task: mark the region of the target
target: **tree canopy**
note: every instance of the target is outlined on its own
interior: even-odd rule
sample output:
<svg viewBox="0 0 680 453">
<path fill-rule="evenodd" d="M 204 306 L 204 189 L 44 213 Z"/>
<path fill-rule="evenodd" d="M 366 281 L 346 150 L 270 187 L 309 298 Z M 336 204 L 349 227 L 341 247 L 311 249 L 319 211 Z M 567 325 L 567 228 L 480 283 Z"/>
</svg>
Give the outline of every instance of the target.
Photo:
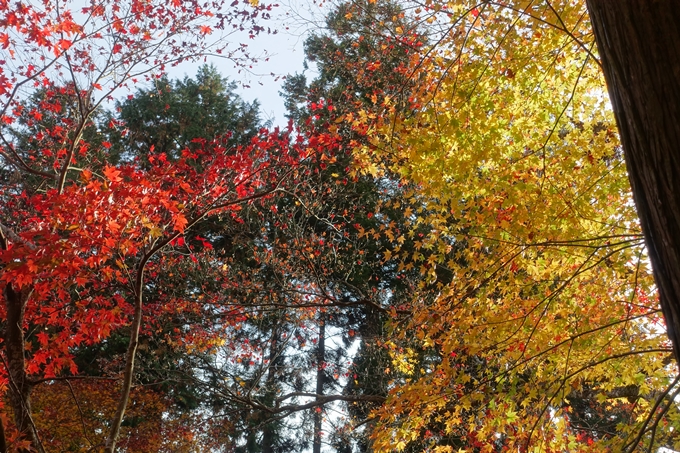
<svg viewBox="0 0 680 453">
<path fill-rule="evenodd" d="M 674 319 L 670 298 L 661 305 L 651 266 L 672 255 L 661 253 L 645 207 L 640 221 L 634 201 L 641 202 L 633 171 L 633 195 L 625 162 L 630 146 L 624 124 L 627 102 L 609 103 L 602 69 L 613 87 L 625 79 L 600 38 L 612 26 L 604 15 L 591 27 L 587 6 L 597 14 L 597 1 L 517 0 L 497 2 L 356 0 L 331 6 L 325 28 L 308 35 L 304 50 L 314 73 L 289 75 L 282 90 L 291 123 L 284 129 L 260 122 L 257 102 L 247 104 L 235 93 L 235 85 L 208 64 L 180 80 L 167 76 L 169 66 L 215 54 L 250 65 L 247 47 L 232 42 L 231 30 L 246 30 L 253 37 L 262 32 L 272 6 L 255 1 L 229 2 L 104 1 L 84 5 L 61 0 L 38 5 L 0 4 L 0 204 L 0 282 L 2 286 L 0 365 L 0 451 L 148 451 L 323 452 L 628 452 L 680 447 L 679 380 L 663 318 Z M 662 297 L 670 297 L 673 287 L 660 285 Z"/>
</svg>

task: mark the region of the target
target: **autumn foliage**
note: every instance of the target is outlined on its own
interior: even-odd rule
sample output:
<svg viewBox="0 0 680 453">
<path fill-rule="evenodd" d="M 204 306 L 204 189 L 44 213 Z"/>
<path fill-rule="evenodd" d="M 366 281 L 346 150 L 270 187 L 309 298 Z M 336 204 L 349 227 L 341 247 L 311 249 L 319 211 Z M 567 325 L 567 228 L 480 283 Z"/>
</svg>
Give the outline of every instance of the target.
<svg viewBox="0 0 680 453">
<path fill-rule="evenodd" d="M 394 367 L 404 373 L 392 380 L 393 389 L 384 407 L 375 413 L 381 418 L 374 432 L 376 450 L 407 449 L 424 438 L 432 451 L 566 451 L 634 451 L 639 443 L 672 442 L 673 435 L 657 433 L 660 420 L 676 420 L 675 409 L 669 394 L 676 385 L 669 364 L 672 352 L 665 336 L 651 275 L 632 201 L 613 116 L 603 100 L 604 86 L 584 4 L 571 2 L 517 2 L 428 4 L 414 7 L 414 20 L 431 24 L 433 46 L 413 64 L 410 76 L 422 82 L 408 96 L 409 114 L 403 114 L 394 96 L 381 102 L 387 114 L 362 125 L 373 140 L 355 151 L 359 169 L 378 175 L 391 175 L 418 184 L 408 196 L 404 236 L 417 238 L 414 250 L 403 250 L 399 237 L 385 256 L 404 269 L 420 269 L 424 283 L 438 287 L 434 302 L 416 296 L 409 319 L 393 321 L 393 339 L 388 344 Z M 585 394 L 605 404 L 616 426 L 595 423 L 597 408 L 586 414 L 574 410 Z M 428 234 L 418 234 L 421 224 L 432 227 Z"/>
<path fill-rule="evenodd" d="M 268 7 L 173 2 L 94 3 L 76 11 L 68 2 L 52 2 L 41 6 L 1 5 L 3 30 L 2 80 L 3 160 L 2 279 L 4 290 L 3 318 L 7 324 L 3 339 L 3 374 L 16 427 L 25 437 L 8 436 L 17 441 L 12 448 L 44 449 L 31 407 L 32 387 L 55 378 L 78 373 L 73 354 L 78 347 L 93 345 L 109 337 L 114 330 L 129 326 L 129 342 L 116 410 L 108 420 L 110 430 L 100 445 L 114 451 L 132 385 L 135 357 L 140 332 L 148 328 L 145 321 L 148 282 L 161 270 L 184 258 L 198 260 L 184 238 L 185 232 L 205 218 L 218 215 L 237 221 L 240 207 L 275 193 L 300 162 L 314 153 L 301 138 L 291 137 L 290 132 L 263 131 L 242 147 L 235 150 L 220 138 L 197 141 L 172 160 L 150 147 L 144 160 L 128 155 L 116 166 L 106 158 L 111 143 L 105 140 L 89 141 L 96 132 L 95 117 L 100 105 L 120 89 L 141 80 L 151 80 L 168 66 L 212 51 L 236 57 L 223 36 L 213 36 L 250 25 L 253 34 L 261 28 L 251 21 Z M 157 318 L 165 310 L 199 310 L 191 306 L 193 300 L 159 292 L 155 304 Z M 241 319 L 237 309 L 219 314 L 219 322 L 226 326 Z M 28 141 L 16 138 L 28 130 L 32 136 Z M 196 253 L 211 246 L 204 239 Z M 181 331 L 175 341 L 182 341 Z"/>
<path fill-rule="evenodd" d="M 339 5 L 329 14 L 327 34 L 311 36 L 306 45 L 307 57 L 317 64 L 318 76 L 308 84 L 305 76 L 290 77 L 284 87 L 291 120 L 287 129 L 256 128 L 256 107 L 232 109 L 249 117 L 242 123 L 225 117 L 213 122 L 182 110 L 210 97 L 206 87 L 188 80 L 172 83 L 163 73 L 174 65 L 210 54 L 248 62 L 247 48 L 231 41 L 234 30 L 258 34 L 271 6 L 256 2 L 111 1 L 84 4 L 59 1 L 33 5 L 0 3 L 0 204 L 0 267 L 2 336 L 0 374 L 2 451 L 289 451 L 321 448 L 323 438 L 336 451 L 528 452 L 627 451 L 675 446 L 680 415 L 674 401 L 680 391 L 627 178 L 615 122 L 606 100 L 600 63 L 583 1 L 448 2 L 358 1 Z M 224 81 L 203 67 L 202 80 L 221 86 Z M 196 98 L 181 100 L 192 89 Z"/>
</svg>

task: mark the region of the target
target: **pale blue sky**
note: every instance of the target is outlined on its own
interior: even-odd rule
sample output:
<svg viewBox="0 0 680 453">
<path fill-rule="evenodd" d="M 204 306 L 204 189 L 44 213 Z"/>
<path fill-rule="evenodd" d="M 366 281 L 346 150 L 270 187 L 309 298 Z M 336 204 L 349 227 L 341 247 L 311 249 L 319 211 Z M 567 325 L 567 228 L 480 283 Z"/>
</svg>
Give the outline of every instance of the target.
<svg viewBox="0 0 680 453">
<path fill-rule="evenodd" d="M 268 60 L 260 59 L 249 72 L 235 67 L 234 63 L 230 60 L 214 58 L 207 60 L 216 66 L 222 74 L 231 79 L 249 86 L 249 88 L 238 88 L 238 93 L 247 101 L 260 100 L 262 120 L 272 120 L 272 124 L 282 126 L 286 124 L 284 105 L 279 93 L 285 75 L 303 72 L 304 50 L 304 40 L 310 31 L 323 25 L 324 15 L 327 5 L 315 3 L 311 0 L 291 0 L 281 4 L 272 11 L 272 20 L 260 22 L 263 26 L 278 30 L 277 34 L 262 34 L 251 40 L 246 35 L 233 37 L 234 42 L 247 42 L 252 55 L 268 55 Z M 193 76 L 201 63 L 186 63 L 172 69 L 169 73 L 171 77 Z M 313 77 L 313 67 L 306 71 L 307 77 Z"/>
</svg>

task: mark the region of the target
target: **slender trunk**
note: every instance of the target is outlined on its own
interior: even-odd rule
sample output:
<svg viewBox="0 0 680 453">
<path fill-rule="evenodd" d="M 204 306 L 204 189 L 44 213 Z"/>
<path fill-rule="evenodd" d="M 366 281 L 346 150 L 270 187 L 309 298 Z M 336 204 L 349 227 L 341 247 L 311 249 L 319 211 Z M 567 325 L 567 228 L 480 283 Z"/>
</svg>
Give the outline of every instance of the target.
<svg viewBox="0 0 680 453">
<path fill-rule="evenodd" d="M 680 36 L 680 5 L 677 0 L 586 0 L 609 92 L 619 130 L 632 189 L 660 297 L 661 306 L 666 322 L 676 361 L 680 360 Z"/>
<path fill-rule="evenodd" d="M 274 326 L 272 333 L 269 355 L 269 365 L 266 382 L 267 393 L 269 392 L 273 401 L 276 396 L 276 379 L 278 372 L 278 363 L 280 359 L 279 349 L 278 351 L 279 333 L 278 325 Z M 262 453 L 273 453 L 277 435 L 276 431 L 276 427 L 272 421 L 266 421 L 263 428 Z M 268 397 L 267 404 L 272 404 Z"/>
<path fill-rule="evenodd" d="M 143 263 L 138 271 L 135 286 L 135 303 L 133 321 L 130 330 L 130 338 L 126 356 L 126 362 L 121 393 L 117 410 L 111 425 L 109 435 L 106 441 L 105 453 L 114 453 L 121 426 L 129 399 L 132 386 L 136 353 L 139 341 L 139 336 L 143 315 L 143 285 L 144 271 Z"/>
<path fill-rule="evenodd" d="M 33 423 L 30 396 L 32 386 L 26 374 L 25 367 L 25 343 L 23 327 L 25 309 L 32 290 L 26 287 L 16 291 L 9 283 L 5 287 L 6 319 L 7 323 L 4 341 L 4 346 L 7 363 L 9 382 L 9 400 L 14 414 L 14 418 L 17 428 L 31 443 L 34 449 L 39 452 L 43 450 Z"/>
<path fill-rule="evenodd" d="M 325 352 L 325 318 L 322 314 L 319 321 L 319 330 L 317 356 L 316 394 L 318 399 L 324 392 L 324 374 Z M 313 453 L 320 453 L 321 451 L 322 432 L 323 410 L 323 406 L 316 406 L 314 414 L 314 428 L 313 449 Z"/>
</svg>

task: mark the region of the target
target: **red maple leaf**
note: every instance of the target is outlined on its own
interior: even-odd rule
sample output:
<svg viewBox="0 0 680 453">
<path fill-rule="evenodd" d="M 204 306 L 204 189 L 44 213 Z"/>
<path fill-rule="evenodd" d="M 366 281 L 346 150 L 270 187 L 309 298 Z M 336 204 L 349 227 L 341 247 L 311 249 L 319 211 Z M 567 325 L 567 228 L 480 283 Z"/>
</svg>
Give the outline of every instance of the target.
<svg viewBox="0 0 680 453">
<path fill-rule="evenodd" d="M 122 178 L 120 177 L 121 171 L 112 166 L 106 166 L 103 172 L 109 181 L 114 182 L 118 182 L 122 181 Z"/>
</svg>

